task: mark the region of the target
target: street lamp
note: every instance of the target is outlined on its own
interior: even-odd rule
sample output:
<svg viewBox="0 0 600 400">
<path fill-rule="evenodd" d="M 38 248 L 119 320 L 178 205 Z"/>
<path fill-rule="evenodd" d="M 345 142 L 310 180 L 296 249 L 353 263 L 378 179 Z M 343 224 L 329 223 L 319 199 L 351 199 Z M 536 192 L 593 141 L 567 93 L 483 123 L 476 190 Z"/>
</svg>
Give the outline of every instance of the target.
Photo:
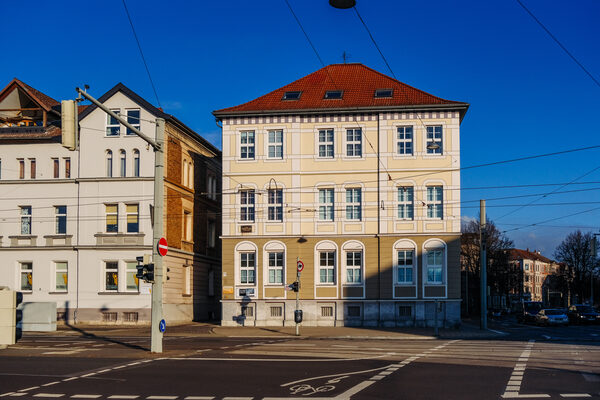
<svg viewBox="0 0 600 400">
<path fill-rule="evenodd" d="M 329 3 L 332 7 L 340 9 L 347 9 L 351 8 L 355 6 L 356 2 L 355 0 L 329 0 Z"/>
</svg>

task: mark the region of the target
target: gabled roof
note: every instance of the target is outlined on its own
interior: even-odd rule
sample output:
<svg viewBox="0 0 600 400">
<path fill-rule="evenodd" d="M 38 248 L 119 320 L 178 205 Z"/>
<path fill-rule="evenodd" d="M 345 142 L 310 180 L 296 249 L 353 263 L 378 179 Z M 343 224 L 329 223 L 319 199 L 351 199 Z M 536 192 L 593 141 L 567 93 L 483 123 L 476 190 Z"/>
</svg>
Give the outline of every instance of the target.
<svg viewBox="0 0 600 400">
<path fill-rule="evenodd" d="M 166 121 L 172 123 L 188 133 L 191 137 L 199 141 L 204 146 L 218 156 L 221 156 L 221 151 L 189 127 L 172 115 L 165 113 L 160 109 L 154 106 L 122 83 L 119 83 L 97 99 L 101 103 L 105 102 L 117 93 L 120 92 L 136 103 L 157 118 L 162 118 Z M 98 108 L 95 104 L 90 104 L 92 105 L 80 106 L 85 108 L 79 108 L 79 120 L 82 120 L 93 111 Z"/>
<path fill-rule="evenodd" d="M 528 250 L 517 249 L 510 249 L 510 254 L 509 258 L 512 260 L 523 259 L 534 260 L 541 261 L 545 263 L 552 263 L 553 261 L 547 258 L 536 252 L 532 252 Z"/>
<path fill-rule="evenodd" d="M 49 111 L 53 110 L 53 107 L 59 106 L 60 104 L 58 101 L 43 93 L 35 89 L 16 78 L 12 78 L 14 79 L 0 92 L 0 101 L 10 93 L 15 87 L 19 87 L 30 97 L 41 106 L 44 110 Z"/>
<path fill-rule="evenodd" d="M 467 103 L 443 99 L 415 88 L 376 71 L 360 63 L 333 64 L 320 69 L 283 87 L 243 104 L 212 112 L 217 117 L 232 115 L 249 114 L 271 112 L 314 111 L 321 112 L 326 111 L 394 109 L 401 108 L 422 108 L 426 106 L 439 109 L 450 108 L 461 108 L 465 112 L 468 107 Z M 326 91 L 342 90 L 343 94 L 341 99 L 324 99 Z M 392 89 L 393 93 L 391 97 L 374 98 L 377 89 Z M 287 100 L 283 99 L 285 92 L 298 91 L 302 92 L 298 100 Z"/>
</svg>

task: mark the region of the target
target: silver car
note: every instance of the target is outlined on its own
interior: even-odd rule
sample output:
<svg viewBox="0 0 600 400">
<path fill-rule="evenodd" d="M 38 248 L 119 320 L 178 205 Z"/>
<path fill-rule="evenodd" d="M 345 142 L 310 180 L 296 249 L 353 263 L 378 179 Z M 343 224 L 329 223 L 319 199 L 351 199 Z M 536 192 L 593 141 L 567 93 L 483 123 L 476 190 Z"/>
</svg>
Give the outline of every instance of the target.
<svg viewBox="0 0 600 400">
<path fill-rule="evenodd" d="M 537 325 L 568 325 L 569 320 L 567 315 L 564 310 L 558 309 L 542 309 L 537 313 L 535 321 Z"/>
</svg>

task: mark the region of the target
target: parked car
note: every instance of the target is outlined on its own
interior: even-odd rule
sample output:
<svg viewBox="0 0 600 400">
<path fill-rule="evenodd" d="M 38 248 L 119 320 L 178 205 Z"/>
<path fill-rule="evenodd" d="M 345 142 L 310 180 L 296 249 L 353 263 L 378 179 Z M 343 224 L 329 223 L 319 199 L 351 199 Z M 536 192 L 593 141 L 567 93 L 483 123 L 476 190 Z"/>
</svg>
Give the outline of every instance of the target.
<svg viewBox="0 0 600 400">
<path fill-rule="evenodd" d="M 600 323 L 600 315 L 592 306 L 588 305 L 583 305 L 579 304 L 570 306 L 568 312 L 568 316 L 570 323 L 576 324 L 587 323 Z"/>
<path fill-rule="evenodd" d="M 568 317 L 565 311 L 561 309 L 542 309 L 537 313 L 535 321 L 537 325 L 568 325 L 569 321 Z"/>
<path fill-rule="evenodd" d="M 543 308 L 543 303 L 536 301 L 526 301 L 521 304 L 521 309 L 517 316 L 517 321 L 521 323 L 534 322 L 536 321 L 536 316 L 539 311 Z"/>
</svg>

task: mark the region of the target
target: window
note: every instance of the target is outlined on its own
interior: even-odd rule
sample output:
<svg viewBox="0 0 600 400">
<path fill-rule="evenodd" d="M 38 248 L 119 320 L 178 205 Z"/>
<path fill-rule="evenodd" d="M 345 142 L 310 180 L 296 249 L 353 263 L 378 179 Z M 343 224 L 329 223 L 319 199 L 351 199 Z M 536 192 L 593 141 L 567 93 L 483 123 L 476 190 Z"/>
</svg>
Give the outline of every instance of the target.
<svg viewBox="0 0 600 400">
<path fill-rule="evenodd" d="M 283 315 L 283 307 L 281 306 L 271 306 L 270 309 L 270 316 L 273 317 L 282 317 Z"/>
<path fill-rule="evenodd" d="M 65 178 L 70 178 L 71 166 L 71 162 L 70 158 L 64 158 L 65 166 Z"/>
<path fill-rule="evenodd" d="M 140 110 L 138 109 L 134 109 L 132 110 L 128 110 L 126 111 L 127 115 L 127 122 L 135 128 L 139 130 L 140 130 Z M 136 135 L 133 131 L 128 128 L 127 127 L 126 134 L 127 135 Z"/>
<path fill-rule="evenodd" d="M 216 180 L 215 176 L 211 175 L 208 175 L 207 182 L 207 189 L 208 197 L 213 200 L 217 200 L 217 193 Z"/>
<path fill-rule="evenodd" d="M 190 266 L 184 266 L 183 277 L 183 283 L 182 294 L 188 296 L 192 294 L 191 288 L 192 286 L 192 267 Z"/>
<path fill-rule="evenodd" d="M 139 291 L 139 281 L 136 276 L 137 272 L 137 262 L 133 261 L 127 261 L 126 264 L 126 291 Z"/>
<path fill-rule="evenodd" d="M 19 179 L 24 179 L 25 177 L 25 163 L 24 159 L 18 159 L 19 171 Z"/>
<path fill-rule="evenodd" d="M 346 254 L 346 282 L 350 284 L 357 284 L 362 283 L 362 251 L 347 251 Z"/>
<path fill-rule="evenodd" d="M 529 264 L 525 264 L 525 270 L 529 270 Z"/>
<path fill-rule="evenodd" d="M 336 251 L 320 251 L 319 254 L 319 283 L 324 284 L 334 284 L 335 259 Z"/>
<path fill-rule="evenodd" d="M 108 177 L 112 177 L 113 173 L 112 171 L 113 169 L 113 155 L 111 150 L 107 150 L 106 153 L 106 176 Z"/>
<path fill-rule="evenodd" d="M 1 178 L 2 164 L 2 160 L 0 158 L 0 180 Z"/>
<path fill-rule="evenodd" d="M 283 202 L 282 189 L 268 189 L 268 221 L 276 221 L 281 222 L 283 218 Z"/>
<path fill-rule="evenodd" d="M 347 129 L 346 141 L 347 153 L 348 157 L 362 157 L 362 132 L 360 128 L 355 129 Z"/>
<path fill-rule="evenodd" d="M 126 207 L 127 232 L 131 233 L 135 233 L 139 232 L 139 204 L 127 204 Z"/>
<path fill-rule="evenodd" d="M 240 211 L 240 219 L 243 221 L 254 221 L 255 217 L 255 190 L 241 190 L 240 193 L 240 202 L 241 206 Z"/>
<path fill-rule="evenodd" d="M 183 232 L 184 240 L 190 242 L 192 241 L 192 224 L 193 226 L 192 214 L 189 210 L 184 210 L 183 215 Z"/>
<path fill-rule="evenodd" d="M 255 271 L 256 267 L 255 260 L 255 252 L 244 252 L 240 254 L 240 284 L 255 284 Z"/>
<path fill-rule="evenodd" d="M 443 250 L 428 250 L 426 255 L 427 265 L 426 269 L 427 279 L 427 283 L 440 284 L 442 283 L 443 256 Z"/>
<path fill-rule="evenodd" d="M 440 146 L 434 149 L 427 148 L 427 149 L 427 154 L 442 154 L 442 144 L 443 146 L 442 137 L 442 126 L 427 126 L 427 147 L 429 147 L 434 144 Z"/>
<path fill-rule="evenodd" d="M 443 219 L 443 190 L 442 186 L 428 186 L 427 189 L 427 218 L 438 219 Z"/>
<path fill-rule="evenodd" d="M 413 284 L 414 254 L 413 250 L 398 250 L 397 253 L 397 284 Z"/>
<path fill-rule="evenodd" d="M 35 179 L 36 177 L 36 160 L 35 158 L 31 158 L 30 160 L 29 158 L 30 164 L 30 177 L 31 179 Z"/>
<path fill-rule="evenodd" d="M 342 99 L 343 95 L 343 91 L 339 90 L 334 90 L 332 91 L 326 91 L 325 94 L 324 98 L 327 99 Z"/>
<path fill-rule="evenodd" d="M 397 155 L 413 155 L 413 126 L 402 126 L 397 128 Z"/>
<path fill-rule="evenodd" d="M 136 177 L 140 177 L 140 154 L 139 150 L 135 149 L 134 148 L 133 155 L 133 176 Z"/>
<path fill-rule="evenodd" d="M 334 129 L 325 129 L 323 130 L 319 130 L 319 157 L 324 158 L 334 158 Z"/>
<path fill-rule="evenodd" d="M 283 158 L 283 130 L 273 130 L 268 132 L 268 158 L 272 158 L 281 159 Z"/>
<path fill-rule="evenodd" d="M 298 100 L 300 97 L 302 93 L 301 91 L 287 91 L 289 92 L 285 92 L 283 97 L 282 100 Z"/>
<path fill-rule="evenodd" d="M 374 97 L 377 98 L 391 98 L 393 95 L 393 89 L 377 89 L 375 92 Z"/>
<path fill-rule="evenodd" d="M 209 248 L 214 248 L 216 245 L 216 225 L 215 221 L 209 221 L 208 224 L 208 235 L 207 244 Z"/>
<path fill-rule="evenodd" d="M 53 169 L 53 178 L 59 178 L 59 160 L 58 158 L 54 158 L 52 159 Z"/>
<path fill-rule="evenodd" d="M 118 262 L 114 261 L 106 261 L 105 264 L 105 291 L 118 291 Z"/>
<path fill-rule="evenodd" d="M 283 284 L 284 258 L 284 252 L 268 252 L 268 274 L 269 284 L 276 284 L 280 285 Z"/>
<path fill-rule="evenodd" d="M 56 234 L 66 234 L 67 226 L 67 206 L 62 205 L 64 206 L 55 206 L 55 212 L 56 228 L 55 230 Z"/>
<path fill-rule="evenodd" d="M 334 189 L 319 189 L 319 220 L 324 221 L 334 221 Z"/>
<path fill-rule="evenodd" d="M 20 288 L 23 291 L 32 291 L 32 279 L 33 271 L 31 262 L 20 262 L 20 275 L 21 279 Z"/>
<path fill-rule="evenodd" d="M 114 233 L 118 232 L 118 204 L 105 204 L 106 214 L 106 232 L 114 232 Z"/>
<path fill-rule="evenodd" d="M 54 262 L 55 276 L 55 292 L 67 292 L 68 288 L 68 262 Z"/>
<path fill-rule="evenodd" d="M 120 177 L 125 177 L 126 175 L 126 154 L 125 150 L 120 150 Z"/>
<path fill-rule="evenodd" d="M 118 120 L 110 115 L 107 114 L 106 136 L 119 136 L 120 134 L 120 124 Z M 117 110 L 110 110 L 112 111 L 118 115 L 120 111 L 121 110 L 115 109 Z"/>
<path fill-rule="evenodd" d="M 413 187 L 406 186 L 402 186 L 398 188 L 398 219 L 412 220 L 414 217 L 414 202 Z"/>
<path fill-rule="evenodd" d="M 21 235 L 30 235 L 32 232 L 32 206 L 20 206 L 20 213 Z"/>
<path fill-rule="evenodd" d="M 350 188 L 346 190 L 346 219 L 351 220 L 361 220 L 361 188 Z"/>
<path fill-rule="evenodd" d="M 255 157 L 255 131 L 241 131 L 240 142 L 241 143 L 240 150 L 240 159 L 253 160 Z"/>
</svg>

